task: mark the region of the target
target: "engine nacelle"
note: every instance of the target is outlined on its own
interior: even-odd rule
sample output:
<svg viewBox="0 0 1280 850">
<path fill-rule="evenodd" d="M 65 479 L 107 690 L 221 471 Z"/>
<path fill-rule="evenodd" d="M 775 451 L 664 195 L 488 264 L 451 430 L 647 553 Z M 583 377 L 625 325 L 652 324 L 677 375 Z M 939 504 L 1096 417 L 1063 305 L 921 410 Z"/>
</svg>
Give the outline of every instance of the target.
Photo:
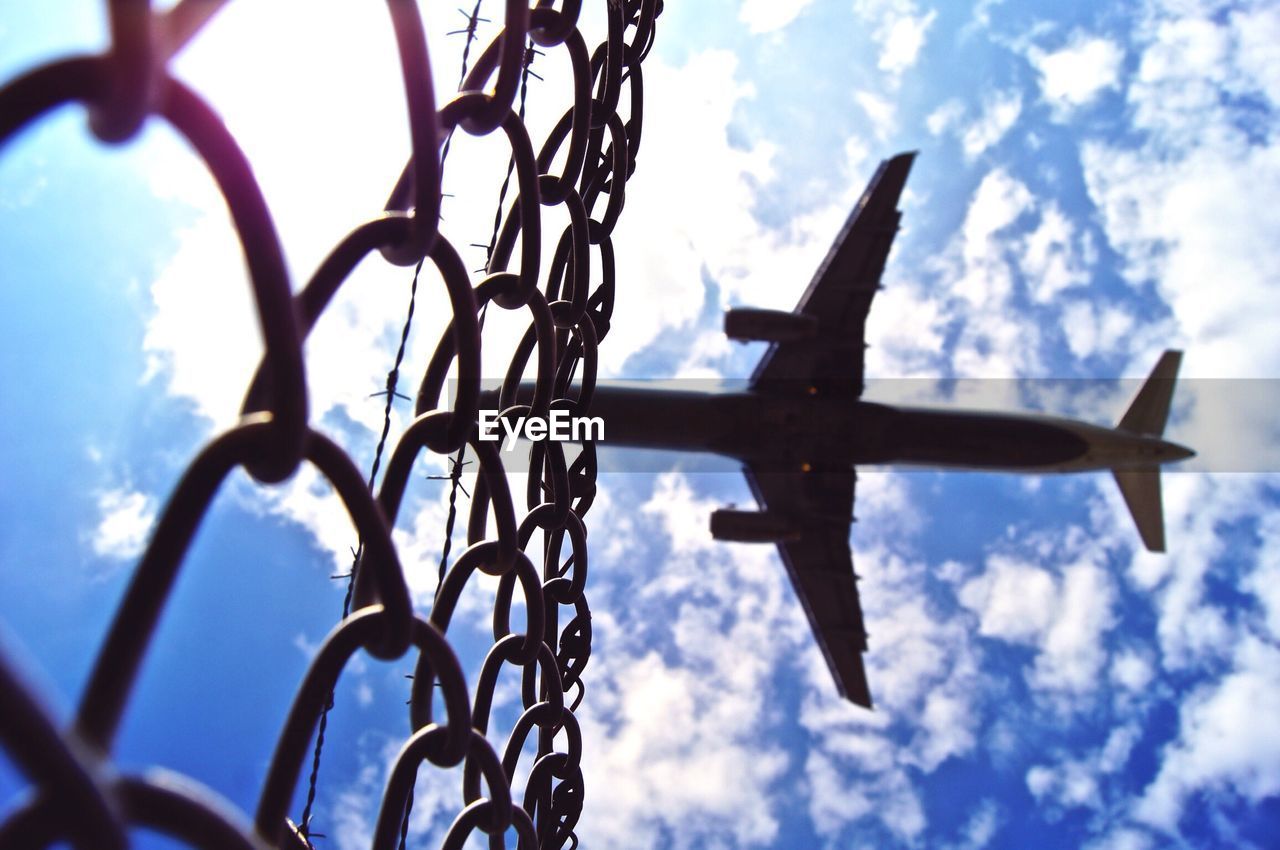
<svg viewBox="0 0 1280 850">
<path fill-rule="evenodd" d="M 799 538 L 801 531 L 800 524 L 793 519 L 769 512 L 721 509 L 712 512 L 710 520 L 710 528 L 713 538 L 717 540 L 740 542 L 760 542 L 772 543 Z"/>
<path fill-rule="evenodd" d="M 788 342 L 815 338 L 818 331 L 818 323 L 814 317 L 790 312 L 755 308 L 731 308 L 724 313 L 724 333 L 731 339 L 745 341 Z"/>
</svg>

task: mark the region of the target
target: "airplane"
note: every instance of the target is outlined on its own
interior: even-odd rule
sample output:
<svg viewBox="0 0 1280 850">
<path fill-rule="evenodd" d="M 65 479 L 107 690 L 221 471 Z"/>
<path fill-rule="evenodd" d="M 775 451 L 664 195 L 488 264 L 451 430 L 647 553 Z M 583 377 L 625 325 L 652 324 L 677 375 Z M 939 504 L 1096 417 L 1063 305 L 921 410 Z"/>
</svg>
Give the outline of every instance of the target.
<svg viewBox="0 0 1280 850">
<path fill-rule="evenodd" d="M 710 532 L 716 540 L 775 543 L 841 695 L 858 706 L 873 707 L 863 661 L 867 640 L 850 547 L 857 465 L 907 465 L 1038 474 L 1110 469 L 1148 550 L 1165 550 L 1159 467 L 1195 455 L 1191 450 L 1162 438 L 1182 353 L 1166 350 L 1114 429 L 1047 415 L 896 406 L 862 400 L 865 323 L 901 219 L 897 205 L 916 154 L 904 153 L 882 162 L 793 312 L 745 308 L 729 308 L 724 317 L 725 333 L 734 340 L 771 342 L 744 392 L 700 392 L 599 382 L 589 402 L 590 415 L 603 418 L 606 437 L 596 445 L 713 453 L 739 460 L 760 510 L 720 509 L 710 515 Z"/>
</svg>

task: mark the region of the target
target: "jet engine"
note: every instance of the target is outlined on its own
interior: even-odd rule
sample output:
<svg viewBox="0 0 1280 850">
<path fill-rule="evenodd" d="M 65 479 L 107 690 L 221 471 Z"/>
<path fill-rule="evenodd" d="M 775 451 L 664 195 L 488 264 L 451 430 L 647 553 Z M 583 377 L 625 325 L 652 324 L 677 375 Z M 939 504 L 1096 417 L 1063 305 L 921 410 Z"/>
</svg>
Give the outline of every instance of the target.
<svg viewBox="0 0 1280 850">
<path fill-rule="evenodd" d="M 713 538 L 717 540 L 740 542 L 766 542 L 771 543 L 795 539 L 800 536 L 801 530 L 800 524 L 793 519 L 769 512 L 722 509 L 711 512 L 710 527 Z"/>
<path fill-rule="evenodd" d="M 818 325 L 814 317 L 790 312 L 755 308 L 731 308 L 724 313 L 724 333 L 731 339 L 745 341 L 787 342 L 811 339 L 817 335 Z"/>
</svg>

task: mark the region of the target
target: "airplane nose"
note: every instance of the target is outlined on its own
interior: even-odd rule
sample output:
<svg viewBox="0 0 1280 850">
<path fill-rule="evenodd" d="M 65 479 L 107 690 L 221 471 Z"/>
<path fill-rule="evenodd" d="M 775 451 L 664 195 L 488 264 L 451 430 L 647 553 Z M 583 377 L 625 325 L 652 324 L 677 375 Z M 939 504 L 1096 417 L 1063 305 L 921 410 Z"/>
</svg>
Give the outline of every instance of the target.
<svg viewBox="0 0 1280 850">
<path fill-rule="evenodd" d="M 1163 441 L 1163 448 L 1167 458 L 1172 461 L 1176 461 L 1188 459 L 1196 456 L 1196 452 L 1182 445 L 1168 441 Z"/>
</svg>

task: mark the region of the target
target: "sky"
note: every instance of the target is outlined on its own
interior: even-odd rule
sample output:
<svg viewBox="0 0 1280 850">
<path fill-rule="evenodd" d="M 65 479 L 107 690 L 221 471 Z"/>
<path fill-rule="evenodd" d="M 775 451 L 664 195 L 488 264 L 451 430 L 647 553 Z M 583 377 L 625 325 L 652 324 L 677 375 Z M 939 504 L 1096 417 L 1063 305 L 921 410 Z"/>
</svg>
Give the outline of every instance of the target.
<svg viewBox="0 0 1280 850">
<path fill-rule="evenodd" d="M 861 470 L 851 539 L 868 626 L 872 713 L 839 700 L 773 547 L 712 542 L 709 512 L 752 499 L 736 472 L 696 472 L 676 457 L 657 470 L 609 472 L 589 516 L 594 647 L 581 709 L 587 799 L 579 832 L 585 847 L 1264 848 L 1280 818 L 1280 479 L 1270 380 L 1280 375 L 1280 245 L 1272 212 L 1280 188 L 1280 13 L 1272 4 L 1161 0 L 1133 4 L 906 0 L 671 1 L 645 66 L 645 135 L 616 239 L 619 307 L 601 359 L 607 377 L 699 379 L 748 376 L 763 346 L 729 344 L 719 329 L 726 306 L 792 307 L 879 160 L 902 150 L 920 151 L 902 203 L 904 221 L 868 323 L 870 392 L 894 392 L 904 378 L 962 378 L 1012 404 L 1115 421 L 1134 386 L 1081 379 L 1078 392 L 992 379 L 1143 377 L 1166 347 L 1186 350 L 1169 437 L 1201 451 L 1196 465 L 1163 476 L 1169 554 L 1145 553 L 1110 476 L 1035 477 Z M 201 445 L 232 424 L 260 349 L 239 254 L 213 184 L 180 140 L 156 120 L 125 146 L 98 145 L 77 107 L 51 115 L 0 150 L 0 410 L 0 640 L 62 719 L 73 712 L 92 660 L 158 511 Z M 334 496 L 305 470 L 276 488 L 233 475 L 201 526 L 132 697 L 115 754 L 124 770 L 158 765 L 187 774 L 250 813 L 296 683 L 341 610 L 341 582 L 356 537 Z M 276 219 L 295 288 L 345 232 L 378 213 L 409 149 L 387 15 L 359 4 L 274 2 L 233 3 L 177 58 L 174 71 L 213 103 L 249 156 Z M 367 261 L 306 344 L 313 422 L 367 466 L 381 421 L 381 390 L 402 322 L 410 271 Z M 409 663 L 359 658 L 343 677 L 332 714 L 313 826 L 338 850 L 366 847 L 391 756 L 405 736 Z M 6 4 L 0 20 L 0 81 L 40 61 L 105 45 L 102 3 Z M 445 173 L 444 230 L 457 245 L 486 241 L 506 153 L 493 139 L 455 142 Z M 415 480 L 395 535 L 420 612 L 430 609 L 448 494 L 437 481 Z M 459 771 L 423 771 L 410 829 L 418 842 L 436 844 L 461 803 Z M 486 648 L 493 584 L 475 583 L 449 632 L 472 682 Z M 537 141 L 568 104 L 566 60 L 540 56 L 529 92 L 529 126 Z M 461 61 L 456 3 L 423 4 L 442 102 Z M 443 288 L 426 274 L 405 368 L 415 382 L 444 326 Z M 502 315 L 490 315 L 484 360 L 492 370 L 510 357 Z M 0 753 L 0 813 L 12 806 L 26 782 Z M 516 718 L 517 686 L 504 680 L 494 729 Z M 602 34 L 596 9 L 581 24 L 590 45 Z"/>
</svg>

